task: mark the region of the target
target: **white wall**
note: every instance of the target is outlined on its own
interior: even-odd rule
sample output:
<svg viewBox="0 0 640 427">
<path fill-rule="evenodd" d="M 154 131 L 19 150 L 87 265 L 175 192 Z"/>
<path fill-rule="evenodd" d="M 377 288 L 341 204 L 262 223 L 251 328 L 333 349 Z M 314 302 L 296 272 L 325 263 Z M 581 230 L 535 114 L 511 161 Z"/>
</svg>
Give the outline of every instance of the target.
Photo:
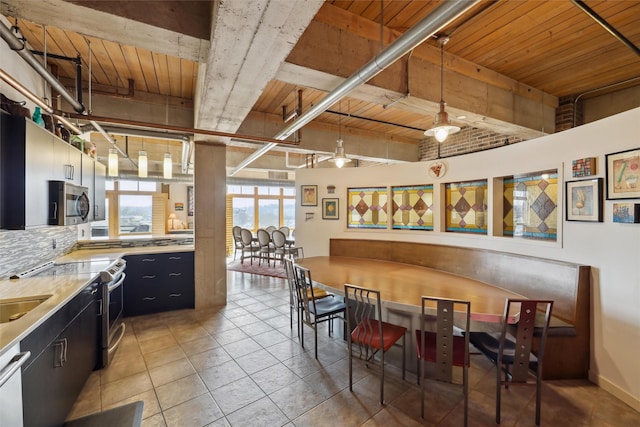
<svg viewBox="0 0 640 427">
<path fill-rule="evenodd" d="M 318 184 L 318 207 L 301 207 L 298 194 L 296 214 L 296 244 L 304 247 L 306 256 L 328 255 L 330 238 L 355 238 L 437 243 L 491 249 L 585 264 L 592 266 L 592 323 L 590 379 L 640 411 L 640 296 L 640 224 L 612 223 L 612 201 L 604 200 L 604 223 L 564 221 L 564 181 L 573 180 L 571 172 L 572 160 L 587 157 L 597 157 L 597 176 L 605 178 L 605 154 L 640 148 L 640 107 L 597 122 L 545 137 L 478 153 L 444 159 L 447 169 L 446 175 L 436 182 L 427 173 L 428 162 L 422 162 L 363 168 L 329 169 L 303 169 L 296 173 L 296 186 Z M 489 180 L 489 232 L 487 236 L 474 236 L 443 232 L 438 224 L 444 220 L 437 211 L 435 216 L 436 232 L 398 230 L 355 230 L 346 228 L 346 187 L 434 184 L 434 200 L 441 200 L 442 192 L 439 184 L 484 178 Z M 491 206 L 492 178 L 557 168 L 559 172 L 559 243 L 545 243 L 493 236 Z M 338 197 L 340 201 L 340 221 L 322 220 L 321 200 L 326 197 Z M 326 188 L 330 184 L 336 186 L 335 194 L 329 195 Z M 306 213 L 314 213 L 313 219 L 305 220 Z M 639 203 L 637 199 L 623 201 Z"/>
</svg>

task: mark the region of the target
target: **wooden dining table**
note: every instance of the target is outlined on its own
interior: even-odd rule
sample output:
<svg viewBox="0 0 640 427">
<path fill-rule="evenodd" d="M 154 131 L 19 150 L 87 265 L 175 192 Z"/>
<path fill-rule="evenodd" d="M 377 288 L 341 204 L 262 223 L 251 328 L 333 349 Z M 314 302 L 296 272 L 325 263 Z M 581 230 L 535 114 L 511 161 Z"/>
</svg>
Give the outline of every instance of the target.
<svg viewBox="0 0 640 427">
<path fill-rule="evenodd" d="M 484 282 L 442 271 L 408 264 L 362 258 L 335 256 L 318 256 L 296 260 L 297 264 L 310 270 L 312 279 L 317 286 L 340 295 L 344 295 L 344 284 L 351 284 L 380 291 L 383 306 L 404 310 L 415 313 L 421 313 L 421 296 L 431 296 L 471 301 L 471 320 L 475 322 L 488 323 L 500 322 L 504 317 L 505 300 L 509 298 L 526 299 L 524 296 Z M 518 313 L 509 313 L 509 323 L 517 321 Z"/>
</svg>

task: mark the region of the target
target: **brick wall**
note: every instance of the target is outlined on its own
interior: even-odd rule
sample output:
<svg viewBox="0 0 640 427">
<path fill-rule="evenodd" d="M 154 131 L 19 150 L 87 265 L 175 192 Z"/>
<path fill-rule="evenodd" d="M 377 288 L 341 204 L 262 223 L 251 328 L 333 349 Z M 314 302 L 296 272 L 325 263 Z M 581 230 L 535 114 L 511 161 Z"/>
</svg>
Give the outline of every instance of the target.
<svg viewBox="0 0 640 427">
<path fill-rule="evenodd" d="M 556 111 L 556 132 L 558 132 L 569 129 L 579 125 L 583 124 L 583 109 L 581 101 L 575 104 L 575 96 L 568 96 L 559 98 L 559 105 Z M 574 125 L 574 118 L 575 120 L 575 126 Z"/>
<path fill-rule="evenodd" d="M 438 144 L 436 140 L 428 137 L 420 144 L 419 151 L 419 159 L 421 161 L 454 156 L 489 149 L 522 141 L 523 139 L 516 136 L 508 136 L 491 132 L 487 130 L 471 127 L 467 127 L 462 129 L 459 133 L 449 136 L 445 142 Z M 438 147 L 441 151 L 438 157 Z"/>
</svg>

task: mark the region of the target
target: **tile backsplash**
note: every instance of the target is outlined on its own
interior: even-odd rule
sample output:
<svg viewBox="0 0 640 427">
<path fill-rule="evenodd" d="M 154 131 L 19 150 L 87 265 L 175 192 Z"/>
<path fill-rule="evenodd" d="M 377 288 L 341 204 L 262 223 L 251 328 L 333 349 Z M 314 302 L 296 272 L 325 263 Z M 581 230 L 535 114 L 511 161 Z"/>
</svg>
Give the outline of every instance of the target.
<svg viewBox="0 0 640 427">
<path fill-rule="evenodd" d="M 7 278 L 14 274 L 64 255 L 72 251 L 77 239 L 77 226 L 56 226 L 54 227 L 44 227 L 25 230 L 0 230 L 0 278 Z"/>
</svg>

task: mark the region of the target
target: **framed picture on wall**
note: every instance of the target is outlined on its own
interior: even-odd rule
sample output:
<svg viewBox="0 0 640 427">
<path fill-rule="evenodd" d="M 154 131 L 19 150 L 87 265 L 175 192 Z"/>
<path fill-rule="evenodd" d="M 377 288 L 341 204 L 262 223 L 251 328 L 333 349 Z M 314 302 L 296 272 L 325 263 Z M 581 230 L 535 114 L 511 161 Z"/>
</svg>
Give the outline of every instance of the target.
<svg viewBox="0 0 640 427">
<path fill-rule="evenodd" d="M 609 154 L 606 157 L 607 195 L 607 199 L 619 199 L 640 198 L 640 148 L 637 149 Z"/>
<path fill-rule="evenodd" d="M 339 220 L 339 198 L 322 198 L 322 219 L 333 220 Z"/>
<path fill-rule="evenodd" d="M 603 178 L 592 179 L 566 182 L 566 221 L 583 221 L 602 222 L 603 188 Z"/>
<path fill-rule="evenodd" d="M 187 205 L 188 213 L 187 211 L 188 216 L 194 216 L 194 187 L 192 186 L 188 186 L 187 189 Z"/>
<path fill-rule="evenodd" d="M 301 185 L 301 206 L 317 206 L 318 204 L 317 185 Z"/>
</svg>

